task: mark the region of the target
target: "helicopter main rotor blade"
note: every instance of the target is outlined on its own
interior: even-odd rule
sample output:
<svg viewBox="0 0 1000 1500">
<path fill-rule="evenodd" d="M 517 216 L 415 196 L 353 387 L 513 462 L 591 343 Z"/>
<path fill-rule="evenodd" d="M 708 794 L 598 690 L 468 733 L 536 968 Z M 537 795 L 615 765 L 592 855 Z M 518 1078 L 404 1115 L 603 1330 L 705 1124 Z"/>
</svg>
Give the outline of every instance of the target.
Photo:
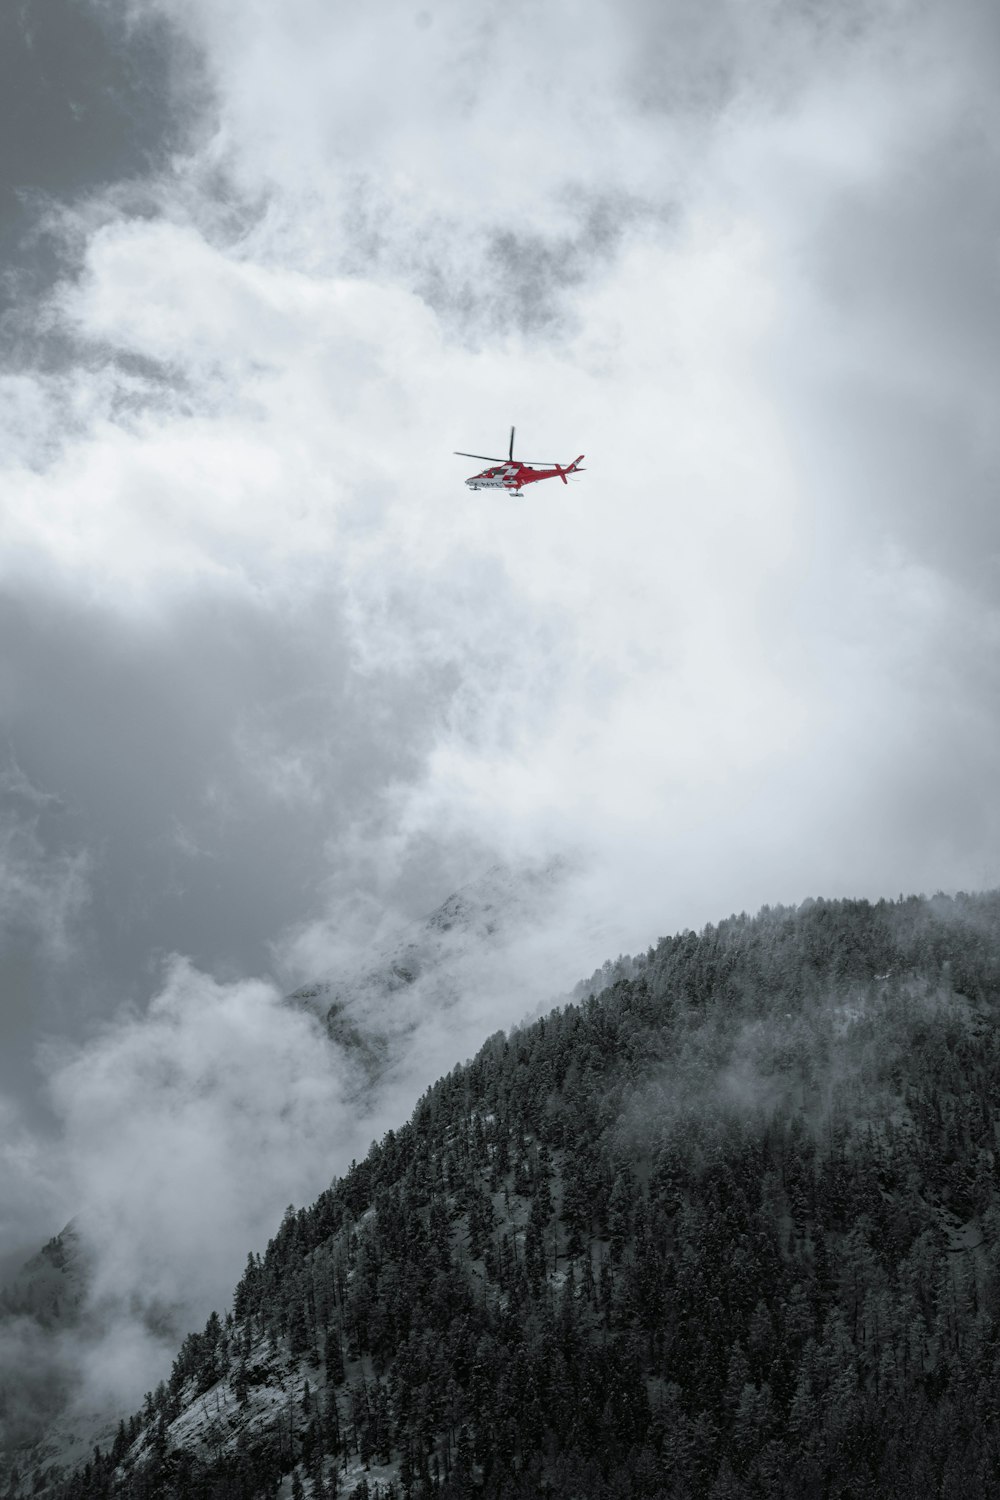
<svg viewBox="0 0 1000 1500">
<path fill-rule="evenodd" d="M 509 461 L 513 462 L 513 448 L 514 442 L 515 428 L 513 425 L 511 428 L 509 450 Z"/>
<path fill-rule="evenodd" d="M 466 456 L 490 462 L 504 463 L 508 461 L 492 456 L 480 455 L 471 453 L 467 453 L 459 450 L 454 450 L 455 456 Z"/>
</svg>

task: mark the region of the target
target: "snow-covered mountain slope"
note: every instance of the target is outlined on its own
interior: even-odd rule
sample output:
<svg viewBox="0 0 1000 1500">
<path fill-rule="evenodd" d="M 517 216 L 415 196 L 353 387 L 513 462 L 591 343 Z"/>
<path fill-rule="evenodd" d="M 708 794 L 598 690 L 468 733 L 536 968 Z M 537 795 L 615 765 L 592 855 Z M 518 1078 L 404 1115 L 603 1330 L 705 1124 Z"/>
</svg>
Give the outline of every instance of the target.
<svg viewBox="0 0 1000 1500">
<path fill-rule="evenodd" d="M 47 1327 L 75 1321 L 84 1301 L 89 1272 L 88 1254 L 75 1221 L 71 1221 L 36 1254 L 27 1261 L 13 1279 L 0 1292 L 0 1317 L 28 1317 Z"/>
<path fill-rule="evenodd" d="M 566 867 L 555 863 L 523 870 L 497 866 L 448 897 L 424 919 L 399 930 L 366 952 L 356 953 L 286 998 L 283 1006 L 317 1017 L 336 1047 L 335 1067 L 343 1063 L 344 1100 L 358 1119 L 367 1119 L 380 1100 L 419 1094 L 436 1075 L 479 1046 L 484 1036 L 558 1000 L 546 987 L 552 970 L 551 947 L 551 916 L 564 895 Z M 108 1389 L 107 1366 L 114 1363 L 119 1393 L 128 1377 L 119 1373 L 130 1359 L 139 1370 L 139 1350 L 175 1345 L 195 1320 L 183 1305 L 157 1298 L 148 1261 L 148 1236 L 130 1233 L 124 1214 L 143 1211 L 145 1199 L 124 1189 L 104 1202 L 115 1210 L 113 1235 L 98 1219 L 101 1206 L 84 1202 L 77 1219 L 29 1262 L 0 1297 L 0 1356 L 0 1408 L 4 1395 L 16 1421 L 0 1414 L 0 1494 L 11 1465 L 32 1476 L 56 1466 L 70 1468 L 99 1441 L 106 1447 L 112 1407 L 96 1395 Z M 123 1255 L 132 1279 L 126 1284 L 108 1270 L 121 1232 L 133 1251 Z M 129 1405 L 136 1405 L 159 1376 L 147 1354 Z M 95 1269 L 88 1264 L 86 1245 L 93 1241 L 103 1248 Z M 211 1082 L 204 1067 L 183 1074 L 206 1088 Z M 257 1243 L 249 1234 L 239 1252 Z M 274 1206 L 275 1221 L 288 1198 Z M 126 1403 L 120 1393 L 115 1413 Z M 224 1167 L 231 1159 L 217 1152 Z"/>
<path fill-rule="evenodd" d="M 515 869 L 499 864 L 446 899 L 423 920 L 403 930 L 373 956 L 330 977 L 300 987 L 288 999 L 321 1019 L 330 1037 L 361 1062 L 370 1081 L 390 1062 L 394 1043 L 404 1040 L 430 1012 L 445 1013 L 471 992 L 482 992 L 496 976 L 508 983 L 516 966 L 530 964 L 532 934 L 544 929 L 569 871 L 562 861 L 552 861 L 542 866 Z M 559 997 L 547 996 L 549 1004 Z"/>
<path fill-rule="evenodd" d="M 72 1221 L 21 1268 L 0 1294 L 0 1473 L 6 1467 L 8 1474 L 45 1473 L 54 1463 L 63 1469 L 85 1459 L 96 1441 L 105 1440 L 110 1413 L 98 1410 L 71 1411 L 73 1393 L 72 1354 L 84 1317 L 91 1272 L 91 1258 L 76 1221 Z"/>
</svg>

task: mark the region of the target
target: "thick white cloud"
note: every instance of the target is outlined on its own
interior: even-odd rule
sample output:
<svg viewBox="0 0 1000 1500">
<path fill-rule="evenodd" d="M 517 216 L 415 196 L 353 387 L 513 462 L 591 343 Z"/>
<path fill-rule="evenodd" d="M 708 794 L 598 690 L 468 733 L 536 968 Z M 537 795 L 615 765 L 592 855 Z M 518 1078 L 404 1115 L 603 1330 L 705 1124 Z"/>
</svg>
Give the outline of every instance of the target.
<svg viewBox="0 0 1000 1500">
<path fill-rule="evenodd" d="M 145 1012 L 118 1017 L 82 1048 L 54 1061 L 50 1087 L 55 1108 L 65 1128 L 67 1168 L 84 1209 L 80 1223 L 99 1260 L 92 1300 L 184 1312 L 183 1327 L 200 1309 L 208 1288 L 216 1301 L 227 1299 L 235 1255 L 269 1237 L 286 1203 L 312 1197 L 362 1142 L 349 1105 L 352 1083 L 348 1068 L 306 1015 L 283 1008 L 275 991 L 259 981 L 220 985 L 177 959 Z"/>
<path fill-rule="evenodd" d="M 360 1077 L 310 1016 L 284 1005 L 274 989 L 257 980 L 222 985 L 175 958 L 146 1010 L 120 1014 L 82 1047 L 53 1044 L 46 1060 L 51 1104 L 60 1128 L 60 1143 L 43 1148 L 23 1126 L 5 1133 L 0 1165 L 5 1187 L 19 1187 L 23 1219 L 36 1217 L 44 1185 L 49 1213 L 75 1211 L 81 1253 L 89 1269 L 79 1318 L 43 1334 L 28 1319 L 6 1320 L 0 1332 L 0 1377 L 16 1392 L 24 1371 L 31 1371 L 11 1420 L 31 1422 L 60 1380 L 85 1416 L 133 1406 L 165 1374 L 183 1334 L 202 1324 L 212 1307 L 225 1307 L 248 1248 L 265 1244 L 289 1202 L 309 1202 L 371 1139 L 370 1116 Z M 40 1167 L 52 1179 L 43 1184 L 33 1180 Z M 18 1126 L 11 1106 L 2 1124 Z M 30 1181 L 35 1201 L 26 1202 Z"/>
</svg>

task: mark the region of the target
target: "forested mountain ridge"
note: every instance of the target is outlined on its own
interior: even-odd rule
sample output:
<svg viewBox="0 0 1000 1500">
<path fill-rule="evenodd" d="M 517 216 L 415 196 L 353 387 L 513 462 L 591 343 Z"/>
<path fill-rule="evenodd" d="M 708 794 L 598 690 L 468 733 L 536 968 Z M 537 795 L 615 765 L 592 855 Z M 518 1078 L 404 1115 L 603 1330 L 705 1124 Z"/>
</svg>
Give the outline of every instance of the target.
<svg viewBox="0 0 1000 1500">
<path fill-rule="evenodd" d="M 426 1092 L 408 1125 L 390 1133 L 309 1209 L 290 1210 L 264 1256 L 251 1255 L 228 1313 L 185 1341 L 171 1375 L 105 1452 L 59 1487 L 61 1496 L 437 1495 L 600 1497 L 988 1495 L 1000 1486 L 1000 1161 L 996 1128 L 1000 1098 L 1000 895 L 896 902 L 810 902 L 662 940 L 644 956 L 620 962 L 612 985 L 484 1047 Z"/>
<path fill-rule="evenodd" d="M 538 996 L 544 993 L 547 1007 L 555 997 L 534 945 L 548 946 L 547 920 L 573 872 L 563 860 L 493 865 L 416 921 L 387 920 L 364 943 L 357 933 L 341 944 L 332 941 L 317 953 L 314 980 L 278 1002 L 282 1010 L 308 1012 L 320 1023 L 334 1047 L 326 1049 L 328 1065 L 338 1070 L 346 1099 L 360 1117 L 377 1108 L 381 1082 L 388 1091 L 433 1030 L 434 1019 L 447 1015 L 473 987 L 480 1006 L 488 1012 L 490 995 L 523 994 L 510 975 L 538 973 L 538 987 L 517 1004 L 538 1014 Z M 119 1411 L 100 1371 L 116 1357 L 100 1347 L 132 1324 L 139 1341 L 174 1349 L 192 1323 L 190 1315 L 154 1296 L 147 1304 L 100 1294 L 102 1259 L 109 1247 L 92 1203 L 78 1201 L 75 1220 L 30 1259 L 0 1289 L 0 1495 L 12 1467 L 27 1475 L 75 1465 L 114 1434 Z M 144 1212 L 124 1184 L 119 1209 L 126 1223 Z M 284 1199 L 272 1200 L 263 1221 L 269 1228 L 277 1223 Z M 226 1042 L 219 1038 L 219 1067 L 226 1068 Z M 425 1079 L 435 1074 L 416 1061 L 412 1070 Z M 228 1276 L 230 1287 L 241 1263 L 238 1253 Z M 328 1180 L 329 1170 L 314 1182 L 310 1195 Z M 457 1017 L 469 1027 L 467 1006 Z"/>
</svg>

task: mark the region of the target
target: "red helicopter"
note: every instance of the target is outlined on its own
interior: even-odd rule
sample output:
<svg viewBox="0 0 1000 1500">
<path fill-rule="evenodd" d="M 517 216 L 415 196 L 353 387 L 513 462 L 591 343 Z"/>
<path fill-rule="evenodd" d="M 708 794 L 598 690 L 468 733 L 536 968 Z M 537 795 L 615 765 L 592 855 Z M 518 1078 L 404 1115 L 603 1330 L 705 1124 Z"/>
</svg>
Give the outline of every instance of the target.
<svg viewBox="0 0 1000 1500">
<path fill-rule="evenodd" d="M 456 451 L 456 455 L 482 459 L 497 465 L 467 479 L 465 483 L 474 491 L 484 488 L 503 488 L 513 495 L 520 497 L 523 485 L 558 476 L 567 484 L 567 475 L 582 472 L 580 464 L 584 454 L 579 455 L 568 467 L 554 462 L 513 460 L 513 450 L 515 427 L 511 427 L 509 453 L 507 460 Z"/>
</svg>

